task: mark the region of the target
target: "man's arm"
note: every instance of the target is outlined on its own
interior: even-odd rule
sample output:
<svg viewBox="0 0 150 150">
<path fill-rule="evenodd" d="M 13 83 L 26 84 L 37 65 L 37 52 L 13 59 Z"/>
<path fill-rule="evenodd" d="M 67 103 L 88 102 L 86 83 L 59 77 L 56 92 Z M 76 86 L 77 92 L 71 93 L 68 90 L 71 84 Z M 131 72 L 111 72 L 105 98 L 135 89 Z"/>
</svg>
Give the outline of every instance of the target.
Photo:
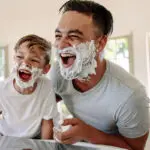
<svg viewBox="0 0 150 150">
<path fill-rule="evenodd" d="M 63 132 L 55 133 L 56 137 L 62 142 L 60 143 L 68 144 L 72 144 L 82 140 L 84 140 L 94 144 L 101 144 L 114 146 L 131 150 L 144 150 L 144 148 L 148 135 L 148 133 L 141 137 L 132 139 L 130 138 L 126 138 L 120 135 L 115 135 L 107 134 L 94 128 L 91 126 L 86 124 L 82 121 L 76 118 L 72 118 L 74 119 L 66 119 L 62 125 L 72 125 L 72 127 L 68 130 L 65 132 Z"/>
<path fill-rule="evenodd" d="M 50 120 L 44 120 L 43 118 L 41 125 L 41 139 L 52 139 L 53 137 L 53 120 L 52 119 Z"/>
<path fill-rule="evenodd" d="M 89 142 L 97 144 L 101 143 L 99 144 L 110 145 L 115 146 L 123 148 L 126 148 L 130 150 L 144 150 L 145 145 L 148 137 L 149 132 L 148 132 L 144 135 L 138 138 L 127 138 L 120 135 L 113 135 L 107 134 L 103 132 L 97 130 L 92 127 L 91 131 L 89 131 L 91 134 L 88 139 L 89 141 Z"/>
</svg>

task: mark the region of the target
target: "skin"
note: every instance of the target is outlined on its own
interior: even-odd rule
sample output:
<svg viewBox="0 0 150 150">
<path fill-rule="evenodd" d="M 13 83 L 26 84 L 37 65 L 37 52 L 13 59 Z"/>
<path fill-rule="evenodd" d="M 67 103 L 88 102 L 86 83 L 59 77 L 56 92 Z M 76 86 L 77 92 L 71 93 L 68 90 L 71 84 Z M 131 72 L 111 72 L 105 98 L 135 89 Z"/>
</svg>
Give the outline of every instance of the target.
<svg viewBox="0 0 150 150">
<path fill-rule="evenodd" d="M 39 68 L 43 70 L 43 74 L 45 74 L 49 71 L 50 67 L 50 65 L 45 63 L 46 62 L 44 58 L 45 57 L 45 53 L 40 49 L 36 46 L 36 45 L 31 48 L 28 48 L 27 46 L 28 42 L 23 42 L 25 43 L 22 43 L 17 51 L 14 56 L 14 60 L 17 64 L 21 64 L 24 63 L 29 67 L 35 67 Z M 43 118 L 41 125 L 41 138 L 44 139 L 48 139 L 52 138 L 52 136 L 53 130 L 52 132 L 53 126 L 53 121 L 51 120 L 44 120 Z M 37 86 L 37 85 L 36 81 L 33 87 L 29 87 L 25 89 L 20 88 L 16 83 L 14 78 L 14 88 L 20 93 L 24 95 L 25 94 L 30 94 L 34 92 Z"/>
<path fill-rule="evenodd" d="M 52 139 L 53 137 L 53 129 L 52 131 L 53 127 L 53 120 L 52 119 L 50 120 L 44 120 L 43 118 L 41 125 L 41 138 L 44 139 Z"/>
<path fill-rule="evenodd" d="M 96 75 L 92 75 L 89 77 L 91 77 L 90 81 L 88 81 L 82 82 L 76 79 L 72 81 L 74 85 L 80 92 L 84 92 L 87 91 L 95 86 L 101 79 L 106 69 L 106 63 L 105 59 L 102 61 L 99 60 L 99 53 L 102 52 L 106 44 L 107 40 L 107 36 L 100 34 L 98 37 L 96 32 L 97 27 L 93 24 L 92 17 L 75 11 L 67 11 L 69 12 L 65 12 L 62 16 L 55 32 L 55 45 L 58 49 L 62 49 L 77 44 L 88 41 L 94 40 L 96 41 L 97 53 L 97 57 L 96 55 L 97 62 Z M 58 140 L 65 144 L 72 144 L 81 140 L 84 140 L 93 143 L 98 144 L 102 144 L 116 146 L 118 147 L 136 150 L 143 150 L 148 136 L 148 133 L 141 137 L 132 139 L 124 137 L 120 135 L 113 135 L 107 134 L 101 131 L 96 129 L 77 118 L 72 118 L 74 119 L 66 119 L 62 125 L 72 125 L 72 127 L 67 131 L 63 132 L 55 131 L 55 134 Z"/>
</svg>

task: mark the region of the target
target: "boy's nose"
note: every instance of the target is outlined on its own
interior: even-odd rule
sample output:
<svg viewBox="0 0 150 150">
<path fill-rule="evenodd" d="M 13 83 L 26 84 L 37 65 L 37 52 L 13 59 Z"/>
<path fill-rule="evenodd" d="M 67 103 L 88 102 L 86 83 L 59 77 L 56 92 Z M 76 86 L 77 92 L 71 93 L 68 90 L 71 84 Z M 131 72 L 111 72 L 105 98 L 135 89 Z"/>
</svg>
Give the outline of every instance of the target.
<svg viewBox="0 0 150 150">
<path fill-rule="evenodd" d="M 23 62 L 27 67 L 31 67 L 29 66 L 31 65 L 29 60 L 28 59 L 24 59 Z"/>
</svg>

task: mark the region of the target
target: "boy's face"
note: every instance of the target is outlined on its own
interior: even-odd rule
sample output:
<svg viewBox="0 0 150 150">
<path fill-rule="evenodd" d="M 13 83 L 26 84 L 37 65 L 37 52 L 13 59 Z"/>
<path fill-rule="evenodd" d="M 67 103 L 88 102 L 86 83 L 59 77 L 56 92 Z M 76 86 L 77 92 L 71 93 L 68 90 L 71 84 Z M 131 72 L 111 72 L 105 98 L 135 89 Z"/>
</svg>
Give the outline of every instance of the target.
<svg viewBox="0 0 150 150">
<path fill-rule="evenodd" d="M 33 74 L 34 70 L 40 70 L 42 75 L 42 73 L 47 73 L 49 70 L 49 64 L 47 65 L 45 65 L 45 52 L 40 49 L 37 45 L 31 46 L 33 47 L 28 48 L 28 42 L 25 42 L 21 44 L 19 48 L 15 53 L 14 59 L 17 67 L 17 74 L 21 81 L 26 82 L 33 80 Z M 33 69 L 33 72 L 32 71 Z"/>
</svg>

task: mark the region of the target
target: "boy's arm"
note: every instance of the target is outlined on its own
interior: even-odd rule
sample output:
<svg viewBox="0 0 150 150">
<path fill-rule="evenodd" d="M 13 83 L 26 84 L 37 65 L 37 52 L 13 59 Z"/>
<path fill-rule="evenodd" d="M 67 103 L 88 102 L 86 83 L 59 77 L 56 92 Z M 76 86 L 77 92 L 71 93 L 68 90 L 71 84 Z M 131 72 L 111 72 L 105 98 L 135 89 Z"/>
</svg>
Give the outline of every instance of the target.
<svg viewBox="0 0 150 150">
<path fill-rule="evenodd" d="M 52 139 L 53 137 L 53 120 L 52 119 L 50 120 L 46 120 L 42 119 L 41 128 L 41 139 Z"/>
</svg>

